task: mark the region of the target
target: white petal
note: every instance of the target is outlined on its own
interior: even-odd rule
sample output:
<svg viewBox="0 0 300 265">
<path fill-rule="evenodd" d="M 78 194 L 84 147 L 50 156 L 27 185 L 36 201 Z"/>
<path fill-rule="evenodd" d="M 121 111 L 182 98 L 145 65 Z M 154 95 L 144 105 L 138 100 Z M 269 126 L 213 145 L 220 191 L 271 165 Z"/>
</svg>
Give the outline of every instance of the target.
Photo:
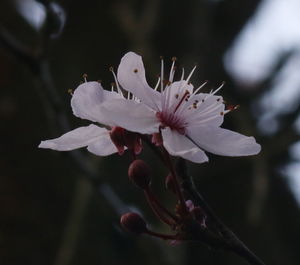
<svg viewBox="0 0 300 265">
<path fill-rule="evenodd" d="M 259 153 L 261 149 L 260 145 L 256 143 L 255 139 L 252 137 L 248 137 L 238 133 L 225 129 L 219 127 L 207 126 L 201 126 L 197 127 L 188 127 L 186 134 L 201 148 L 207 151 L 218 155 L 231 156 L 242 156 L 253 155 Z"/>
<path fill-rule="evenodd" d="M 60 151 L 68 151 L 84 147 L 101 140 L 102 137 L 107 137 L 108 131 L 107 129 L 103 128 L 97 126 L 93 124 L 85 127 L 80 127 L 69 132 L 57 138 L 49 140 L 44 141 L 43 140 L 39 146 L 41 148 L 47 148 Z M 113 146 L 112 142 L 111 143 Z"/>
<path fill-rule="evenodd" d="M 220 96 L 216 96 L 209 94 L 201 93 L 194 96 L 187 102 L 191 108 L 186 108 L 182 115 L 182 116 L 190 126 L 196 126 L 194 127 L 206 125 L 219 127 L 223 123 L 224 119 L 224 115 L 223 115 L 225 108 L 222 97 Z"/>
<path fill-rule="evenodd" d="M 86 82 L 82 84 L 75 90 L 71 100 L 71 105 L 75 116 L 92 121 L 101 123 L 109 125 L 109 121 L 101 113 L 101 105 L 102 103 L 111 99 L 121 97 L 116 93 L 103 90 L 103 89 L 100 83 L 92 81 L 93 82 Z"/>
<path fill-rule="evenodd" d="M 107 156 L 109 155 L 117 152 L 117 150 L 116 146 L 112 143 L 109 133 L 109 131 L 106 131 L 98 140 L 88 145 L 88 151 L 96 155 L 101 156 Z"/>
<path fill-rule="evenodd" d="M 132 100 L 121 99 L 109 100 L 111 101 L 103 103 L 102 114 L 104 115 L 109 119 L 112 126 L 118 126 L 126 129 L 130 131 L 137 132 L 144 134 L 151 134 L 159 131 L 159 122 L 157 119 L 154 111 L 143 104 Z"/>
<path fill-rule="evenodd" d="M 171 110 L 174 110 L 178 104 L 182 99 L 183 96 L 186 91 L 189 91 L 190 95 L 193 91 L 193 85 L 191 84 L 187 84 L 185 80 L 183 80 L 174 82 L 169 86 L 167 86 L 163 93 L 164 101 L 166 101 L 165 105 L 163 106 Z"/>
<path fill-rule="evenodd" d="M 121 60 L 117 73 L 117 77 L 120 84 L 124 89 L 134 94 L 140 100 L 151 108 L 157 111 L 159 110 L 158 105 L 159 107 L 160 101 L 160 93 L 151 88 L 148 84 L 146 80 L 144 67 L 141 56 L 131 52 L 126 53 Z"/>
<path fill-rule="evenodd" d="M 178 156 L 196 163 L 201 163 L 209 161 L 205 153 L 188 139 L 183 135 L 182 135 L 175 131 L 170 129 L 171 128 L 167 128 L 162 130 L 163 144 L 166 149 L 170 154 L 174 156 Z"/>
</svg>

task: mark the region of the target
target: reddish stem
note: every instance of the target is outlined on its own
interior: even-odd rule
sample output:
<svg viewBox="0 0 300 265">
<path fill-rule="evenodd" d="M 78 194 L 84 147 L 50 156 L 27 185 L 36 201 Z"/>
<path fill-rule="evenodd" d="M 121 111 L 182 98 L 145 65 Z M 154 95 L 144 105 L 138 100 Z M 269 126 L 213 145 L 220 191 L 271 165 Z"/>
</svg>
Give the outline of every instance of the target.
<svg viewBox="0 0 300 265">
<path fill-rule="evenodd" d="M 155 232 L 149 230 L 148 229 L 145 233 L 149 235 L 154 236 L 160 238 L 164 240 L 175 240 L 177 239 L 177 235 L 171 235 L 163 234 Z"/>
<path fill-rule="evenodd" d="M 148 187 L 148 189 L 144 191 L 147 193 L 149 197 L 152 201 L 153 202 L 155 203 L 157 207 L 167 215 L 176 222 L 178 222 L 179 221 L 177 216 L 171 213 L 168 209 L 163 206 L 153 193 Z"/>
<path fill-rule="evenodd" d="M 147 191 L 145 189 L 144 193 L 149 205 L 154 213 L 158 219 L 172 227 L 173 227 L 175 223 L 173 222 L 175 221 L 171 220 L 164 215 L 166 213 L 162 213 L 161 211 L 153 201 L 151 197 Z"/>
<path fill-rule="evenodd" d="M 178 178 L 176 171 L 170 157 L 169 153 L 163 148 L 163 153 L 167 164 L 170 170 L 172 178 L 173 178 L 174 182 L 174 186 L 180 205 L 182 208 L 183 213 L 186 214 L 189 212 L 186 205 L 184 197 L 179 185 Z"/>
</svg>

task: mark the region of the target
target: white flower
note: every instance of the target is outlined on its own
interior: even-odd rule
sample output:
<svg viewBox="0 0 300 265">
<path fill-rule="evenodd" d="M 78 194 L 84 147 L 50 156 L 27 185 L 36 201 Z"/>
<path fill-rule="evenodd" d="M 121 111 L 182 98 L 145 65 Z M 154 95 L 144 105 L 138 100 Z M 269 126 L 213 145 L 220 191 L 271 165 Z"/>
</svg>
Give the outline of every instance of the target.
<svg viewBox="0 0 300 265">
<path fill-rule="evenodd" d="M 129 144 L 134 150 L 134 152 L 140 152 L 139 139 L 135 139 L 134 136 L 126 134 L 120 137 L 118 134 L 123 133 L 123 130 L 110 130 L 92 124 L 85 127 L 80 127 L 65 134 L 58 138 L 42 141 L 39 146 L 41 148 L 47 148 L 60 151 L 69 151 L 83 147 L 87 147 L 88 151 L 100 156 L 106 156 L 117 152 L 121 155 L 124 151 L 124 147 Z M 138 129 L 142 131 L 141 127 L 136 127 L 134 123 L 139 122 L 140 116 L 136 115 L 138 113 L 147 111 L 147 107 L 135 101 L 126 100 L 121 93 L 117 93 L 113 91 L 105 91 L 99 82 L 86 82 L 82 84 L 75 90 L 71 100 L 71 104 L 74 115 L 80 118 L 106 125 L 111 128 L 115 128 L 117 126 L 121 126 L 125 122 L 120 121 L 117 123 L 109 119 L 109 115 L 102 106 L 104 101 L 117 100 L 120 106 L 124 102 L 133 109 L 128 115 L 131 119 L 125 124 L 134 130 Z M 147 117 L 144 115 L 141 123 L 147 131 Z M 120 111 L 121 115 L 124 116 L 124 112 Z M 112 131 L 115 137 L 111 137 Z M 119 109 L 117 105 L 115 109 Z M 117 138 L 125 138 L 121 140 Z M 126 141 L 126 137 L 130 140 Z"/>
<path fill-rule="evenodd" d="M 145 77 L 145 70 L 141 57 L 133 52 L 128 52 L 122 59 L 118 69 L 117 78 L 122 88 L 131 93 L 144 104 L 139 104 L 135 101 L 126 102 L 115 99 L 103 103 L 106 115 L 109 120 L 128 130 L 146 134 L 161 133 L 163 145 L 170 154 L 175 156 L 179 156 L 197 163 L 208 161 L 207 157 L 203 150 L 219 155 L 230 156 L 242 156 L 253 155 L 259 153 L 261 148 L 256 142 L 254 138 L 245 136 L 240 134 L 220 127 L 223 122 L 224 115 L 228 112 L 225 108 L 222 97 L 214 95 L 217 91 L 210 93 L 197 93 L 203 85 L 196 89 L 188 82 L 194 71 L 195 67 L 191 72 L 185 81 L 184 78 L 184 71 L 180 81 L 173 82 L 175 61 L 174 59 L 169 76 L 169 80 L 166 86 L 163 85 L 164 68 L 162 60 L 161 75 L 161 79 L 153 90 L 148 84 Z M 161 92 L 157 91 L 160 82 L 161 86 Z M 143 110 L 139 105 L 146 105 Z"/>
</svg>

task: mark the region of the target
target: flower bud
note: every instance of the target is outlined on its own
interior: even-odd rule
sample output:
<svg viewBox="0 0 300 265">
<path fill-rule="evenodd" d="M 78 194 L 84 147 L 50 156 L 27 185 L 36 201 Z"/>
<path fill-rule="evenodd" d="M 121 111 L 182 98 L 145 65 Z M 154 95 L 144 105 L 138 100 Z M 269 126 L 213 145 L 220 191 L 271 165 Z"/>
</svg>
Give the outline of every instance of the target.
<svg viewBox="0 0 300 265">
<path fill-rule="evenodd" d="M 148 188 L 150 184 L 151 179 L 149 175 L 150 170 L 148 165 L 142 160 L 134 160 L 130 165 L 128 171 L 129 179 L 138 187 L 144 189 Z"/>
<path fill-rule="evenodd" d="M 152 143 L 156 145 L 157 146 L 162 146 L 163 142 L 163 137 L 162 139 L 161 133 L 156 133 L 152 134 Z"/>
<path fill-rule="evenodd" d="M 123 136 L 124 134 L 124 140 L 125 144 L 129 150 L 131 150 L 137 155 L 141 153 L 142 149 L 142 142 L 140 137 L 137 133 L 125 130 L 124 131 Z"/>
<path fill-rule="evenodd" d="M 139 215 L 135 213 L 127 213 L 123 215 L 122 214 L 120 221 L 121 225 L 127 230 L 130 232 L 132 232 L 138 234 L 146 233 L 148 231 L 147 228 L 146 223 L 143 218 Z"/>
<path fill-rule="evenodd" d="M 128 131 L 126 129 L 119 127 L 113 127 L 110 132 L 110 137 L 112 141 L 116 147 L 120 156 L 124 153 L 126 147 L 130 150 L 136 155 L 140 153 L 142 150 L 142 143 L 141 139 L 138 134 L 134 132 Z"/>
<path fill-rule="evenodd" d="M 120 127 L 113 127 L 110 132 L 110 137 L 112 141 L 116 147 L 118 151 L 119 155 L 121 155 L 123 154 L 125 149 L 124 135 L 124 129 Z"/>
</svg>

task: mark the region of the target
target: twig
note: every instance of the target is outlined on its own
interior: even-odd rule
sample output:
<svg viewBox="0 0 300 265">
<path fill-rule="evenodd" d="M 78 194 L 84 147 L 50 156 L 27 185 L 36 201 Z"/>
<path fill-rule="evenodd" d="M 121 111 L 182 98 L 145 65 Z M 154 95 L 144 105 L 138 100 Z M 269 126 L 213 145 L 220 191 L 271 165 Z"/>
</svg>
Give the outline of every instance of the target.
<svg viewBox="0 0 300 265">
<path fill-rule="evenodd" d="M 182 180 L 181 186 L 184 191 L 186 196 L 193 201 L 196 206 L 200 206 L 207 216 L 208 218 L 208 229 L 212 231 L 211 238 L 207 238 L 206 242 L 210 242 L 210 244 L 215 248 L 214 244 L 219 247 L 225 250 L 229 250 L 237 254 L 242 257 L 250 263 L 248 264 L 257 265 L 265 265 L 253 252 L 251 252 L 248 248 L 223 222 L 219 219 L 210 207 L 206 202 L 202 196 L 196 189 L 190 176 L 188 176 L 186 166 L 185 160 L 179 158 L 177 164 L 177 171 Z M 210 234 L 206 234 L 206 236 L 210 237 Z M 199 228 L 196 229 L 199 230 Z"/>
</svg>

